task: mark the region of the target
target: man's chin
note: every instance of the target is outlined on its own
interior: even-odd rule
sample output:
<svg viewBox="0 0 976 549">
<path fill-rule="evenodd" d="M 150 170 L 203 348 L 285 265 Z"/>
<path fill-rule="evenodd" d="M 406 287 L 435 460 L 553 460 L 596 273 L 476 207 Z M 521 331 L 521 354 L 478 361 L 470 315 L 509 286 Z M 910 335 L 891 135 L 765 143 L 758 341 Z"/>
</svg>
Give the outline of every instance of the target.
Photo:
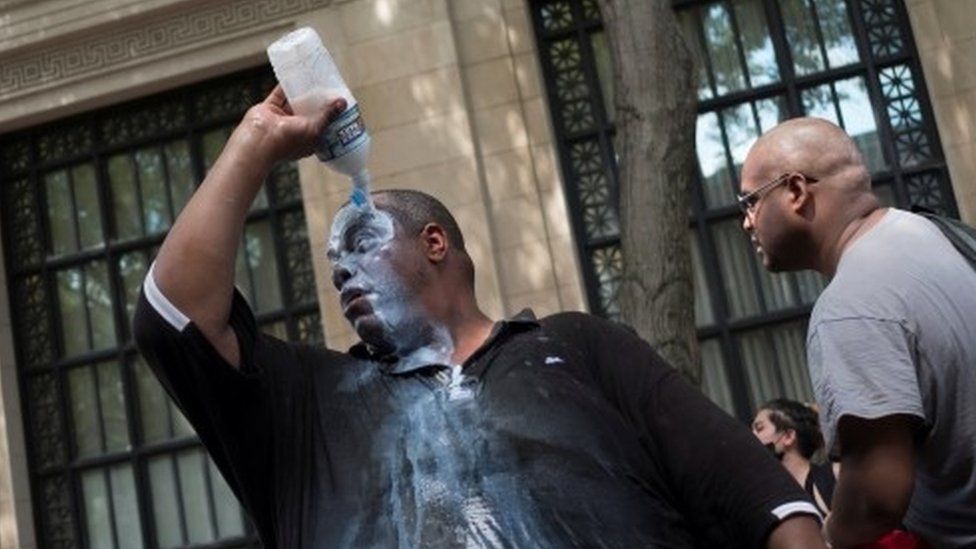
<svg viewBox="0 0 976 549">
<path fill-rule="evenodd" d="M 765 249 L 757 245 L 754 250 L 759 260 L 767 271 L 776 272 L 782 270 L 777 268 L 777 263 L 774 258 L 767 253 Z"/>
<path fill-rule="evenodd" d="M 375 316 L 371 315 L 363 315 L 350 320 L 351 324 L 361 340 L 372 348 L 379 351 L 389 351 L 393 348 L 388 341 L 386 335 L 386 331 L 382 323 Z"/>
<path fill-rule="evenodd" d="M 761 258 L 763 265 L 767 271 L 774 273 L 782 272 L 786 270 L 781 266 L 772 258 L 764 254 Z"/>
<path fill-rule="evenodd" d="M 775 273 L 793 272 L 805 268 L 800 266 L 789 256 L 784 257 L 782 256 L 771 256 L 764 253 L 761 257 L 763 265 L 768 272 Z"/>
</svg>

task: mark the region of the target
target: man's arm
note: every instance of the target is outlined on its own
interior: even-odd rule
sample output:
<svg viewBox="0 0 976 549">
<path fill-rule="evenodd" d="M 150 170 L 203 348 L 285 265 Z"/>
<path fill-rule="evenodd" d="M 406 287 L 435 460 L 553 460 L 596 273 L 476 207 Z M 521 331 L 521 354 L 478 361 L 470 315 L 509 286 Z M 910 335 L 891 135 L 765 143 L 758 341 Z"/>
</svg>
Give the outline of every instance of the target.
<svg viewBox="0 0 976 549">
<path fill-rule="evenodd" d="M 767 549 L 818 549 L 826 547 L 818 522 L 810 516 L 801 516 L 787 517 L 775 527 L 767 539 Z"/>
<path fill-rule="evenodd" d="M 312 153 L 320 131 L 346 107 L 342 99 L 333 102 L 316 118 L 293 115 L 279 86 L 261 103 L 249 109 L 240 125 L 235 129 L 214 165 L 169 232 L 155 260 L 154 279 L 159 289 L 174 306 L 191 320 L 228 363 L 238 367 L 240 359 L 236 336 L 228 325 L 233 293 L 236 252 L 243 233 L 247 213 L 261 185 L 277 161 L 303 157 Z"/>
<path fill-rule="evenodd" d="M 586 342 L 594 373 L 607 398 L 634 426 L 673 492 L 673 501 L 684 513 L 700 542 L 719 544 L 733 540 L 744 547 L 801 548 L 823 548 L 824 544 L 818 523 L 816 508 L 802 488 L 744 426 L 714 405 L 699 391 L 692 387 L 642 340 L 624 327 L 579 314 L 579 329 L 572 337 Z"/>
<path fill-rule="evenodd" d="M 845 415 L 838 424 L 842 466 L 833 497 L 833 508 L 825 528 L 828 540 L 834 548 L 848 547 L 871 542 L 899 526 L 910 501 L 914 485 L 914 467 L 915 457 L 914 436 L 919 418 L 905 415 L 894 415 L 872 420 Z"/>
</svg>

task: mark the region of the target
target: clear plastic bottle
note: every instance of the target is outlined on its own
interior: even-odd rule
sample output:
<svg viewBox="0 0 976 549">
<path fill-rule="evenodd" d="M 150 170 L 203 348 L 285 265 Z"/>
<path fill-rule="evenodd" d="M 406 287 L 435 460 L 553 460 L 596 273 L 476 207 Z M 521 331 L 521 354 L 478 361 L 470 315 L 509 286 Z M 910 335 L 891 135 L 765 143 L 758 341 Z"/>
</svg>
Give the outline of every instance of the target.
<svg viewBox="0 0 976 549">
<path fill-rule="evenodd" d="M 347 109 L 323 131 L 316 152 L 317 157 L 332 169 L 353 179 L 354 188 L 351 199 L 357 206 L 368 203 L 369 174 L 366 167 L 370 148 L 370 138 L 361 116 L 359 106 L 342 77 L 334 61 L 317 34 L 312 28 L 302 27 L 284 36 L 267 47 L 267 53 L 277 78 L 294 112 L 300 116 L 318 113 L 330 102 L 340 97 L 345 98 Z"/>
</svg>

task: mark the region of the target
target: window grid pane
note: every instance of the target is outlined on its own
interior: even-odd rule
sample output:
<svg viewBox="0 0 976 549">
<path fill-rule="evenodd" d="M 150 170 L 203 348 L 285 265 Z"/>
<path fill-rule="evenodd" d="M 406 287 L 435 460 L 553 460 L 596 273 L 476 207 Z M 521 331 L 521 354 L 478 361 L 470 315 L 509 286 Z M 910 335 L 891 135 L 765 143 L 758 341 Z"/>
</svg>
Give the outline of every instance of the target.
<svg viewBox="0 0 976 549">
<path fill-rule="evenodd" d="M 71 178 L 73 182 L 80 247 L 85 249 L 101 245 L 103 240 L 100 212 L 99 199 L 97 193 L 97 185 L 93 166 L 89 164 L 84 164 L 71 169 Z"/>
<path fill-rule="evenodd" d="M 251 285 L 248 295 L 251 305 L 257 313 L 277 309 L 282 306 L 281 288 L 271 226 L 267 220 L 248 224 L 245 229 L 243 249 L 246 273 L 241 273 Z"/>
<path fill-rule="evenodd" d="M 86 512 L 86 527 L 88 538 L 88 545 L 90 549 L 114 549 L 115 545 L 109 497 L 110 490 L 107 485 L 104 469 L 94 469 L 82 473 L 81 482 L 84 505 Z"/>
<path fill-rule="evenodd" d="M 46 194 L 48 205 L 48 224 L 50 228 L 51 240 L 51 252 L 55 255 L 59 255 L 77 250 L 77 232 L 74 215 L 74 208 L 71 197 L 71 188 L 67 171 L 61 170 L 45 176 Z"/>
<path fill-rule="evenodd" d="M 854 38 L 848 11 L 847 2 L 843 0 L 819 0 L 814 3 L 825 49 L 827 56 L 827 60 L 829 68 L 838 68 L 859 62 L 860 58 Z"/>
<path fill-rule="evenodd" d="M 734 192 L 731 174 L 729 170 L 723 132 L 718 114 L 714 112 L 700 114 L 698 118 L 696 136 L 696 144 L 699 166 L 701 175 L 700 184 L 706 203 L 710 207 L 718 207 L 734 203 Z"/>
<path fill-rule="evenodd" d="M 57 273 L 58 300 L 60 307 L 60 321 L 62 326 L 71 326 L 72 330 L 63 330 L 63 348 L 65 356 L 71 356 L 82 352 L 90 348 L 90 341 L 88 335 L 88 318 L 82 292 L 84 284 L 83 273 L 82 269 L 70 269 Z"/>
<path fill-rule="evenodd" d="M 119 365 L 114 362 L 107 362 L 97 366 L 95 371 L 98 384 L 100 412 L 103 432 L 105 440 L 104 450 L 108 452 L 122 451 L 130 449 L 128 430 L 128 424 L 125 403 L 124 390 Z"/>
<path fill-rule="evenodd" d="M 163 171 L 163 160 L 159 150 L 154 147 L 136 151 L 133 156 L 141 192 L 143 218 L 145 225 L 144 229 L 146 234 L 158 233 L 166 230 L 172 222 L 168 194 L 166 188 L 166 177 Z"/>
<path fill-rule="evenodd" d="M 170 419 L 169 408 L 172 402 L 166 395 L 162 387 L 140 355 L 134 359 L 133 367 L 140 409 L 143 443 L 152 443 L 167 440 L 173 437 L 173 431 Z"/>
<path fill-rule="evenodd" d="M 721 350 L 719 341 L 714 339 L 701 342 L 700 348 L 702 359 L 702 375 L 701 386 L 702 392 L 729 414 L 735 414 L 735 407 L 727 370 Z"/>
<path fill-rule="evenodd" d="M 810 403 L 813 399 L 813 393 L 806 365 L 805 347 L 806 329 L 805 322 L 793 322 L 770 329 L 764 329 L 742 335 L 739 340 L 744 370 L 746 374 L 753 413 L 765 402 L 774 398 L 783 397 Z"/>
<path fill-rule="evenodd" d="M 826 65 L 817 35 L 815 20 L 811 16 L 811 0 L 781 0 L 779 3 L 784 21 L 787 41 L 789 45 L 795 73 L 800 77 L 825 70 Z"/>
<path fill-rule="evenodd" d="M 133 163 L 129 155 L 124 154 L 111 157 L 108 161 L 108 174 L 113 201 L 113 212 L 115 217 L 116 237 L 122 239 L 132 238 L 144 234 L 141 205 L 143 201 L 140 194 L 135 176 Z"/>
<path fill-rule="evenodd" d="M 113 304 L 112 291 L 109 284 L 108 265 L 102 261 L 97 261 L 89 264 L 85 267 L 85 298 L 88 311 L 91 334 L 91 344 L 93 349 L 101 349 L 114 346 L 116 342 L 115 320 L 113 314 Z"/>
<path fill-rule="evenodd" d="M 178 140 L 164 145 L 164 152 L 172 207 L 174 212 L 181 211 L 195 190 L 194 176 L 191 164 L 191 158 L 189 146 L 186 140 Z"/>
<path fill-rule="evenodd" d="M 213 541 L 215 538 L 208 494 L 208 485 L 205 474 L 206 460 L 204 454 L 201 450 L 192 450 L 177 456 L 177 468 L 179 476 L 179 486 L 184 512 L 189 543 L 198 544 Z"/>
<path fill-rule="evenodd" d="M 82 367 L 71 371 L 68 376 L 70 390 L 71 406 L 75 437 L 75 444 L 77 455 L 81 457 L 90 456 L 100 453 L 103 449 L 98 409 L 96 381 L 93 370 L 88 367 Z"/>
<path fill-rule="evenodd" d="M 208 468 L 213 504 L 217 514 L 218 538 L 224 538 L 243 535 L 245 526 L 241 510 L 234 495 L 212 460 L 207 459 Z"/>
<path fill-rule="evenodd" d="M 113 495 L 114 512 L 113 516 L 118 534 L 118 546 L 122 549 L 138 549 L 143 547 L 141 521 L 139 516 L 134 477 L 131 465 L 126 464 L 111 469 L 109 478 Z"/>
<path fill-rule="evenodd" d="M 733 91 L 744 89 L 747 85 L 745 75 L 738 56 L 739 52 L 736 43 L 736 35 L 733 29 L 733 23 L 731 14 L 724 3 L 716 3 L 702 9 L 701 20 L 706 40 L 706 51 L 711 61 L 715 89 L 718 95 L 723 95 Z"/>
<path fill-rule="evenodd" d="M 163 548 L 170 548 L 184 544 L 183 528 L 173 465 L 171 456 L 162 456 L 151 459 L 148 465 L 148 474 L 152 499 L 152 508 L 154 521 L 156 525 L 156 543 Z"/>
<path fill-rule="evenodd" d="M 779 67 L 776 62 L 775 53 L 764 9 L 761 0 L 741 0 L 733 3 L 736 17 L 740 31 L 740 40 L 744 49 L 744 54 L 749 71 L 748 72 L 752 87 L 762 86 L 780 81 Z"/>
<path fill-rule="evenodd" d="M 695 312 L 696 326 L 700 327 L 714 323 L 714 313 L 703 260 L 699 242 L 696 233 L 692 232 L 689 237 L 694 282 L 695 302 Z"/>
<path fill-rule="evenodd" d="M 855 77 L 834 82 L 802 91 L 801 93 L 805 114 L 826 119 L 844 128 L 852 137 L 862 154 L 867 165 L 872 172 L 878 172 L 888 167 L 882 151 L 878 128 L 868 94 L 865 78 Z"/>
<path fill-rule="evenodd" d="M 223 146 L 234 120 L 267 93 L 272 77 L 263 69 L 240 73 L 209 83 L 0 138 L 0 201 L 17 356 L 22 378 L 39 547 L 103 547 L 182 546 L 192 543 L 257 547 L 256 537 L 229 488 L 202 451 L 189 424 L 132 347 L 128 325 L 146 272 L 166 232 Z M 242 244 L 245 270 L 257 294 L 258 322 L 275 324 L 279 336 L 321 343 L 323 338 L 296 165 L 277 165 L 253 209 Z"/>
</svg>

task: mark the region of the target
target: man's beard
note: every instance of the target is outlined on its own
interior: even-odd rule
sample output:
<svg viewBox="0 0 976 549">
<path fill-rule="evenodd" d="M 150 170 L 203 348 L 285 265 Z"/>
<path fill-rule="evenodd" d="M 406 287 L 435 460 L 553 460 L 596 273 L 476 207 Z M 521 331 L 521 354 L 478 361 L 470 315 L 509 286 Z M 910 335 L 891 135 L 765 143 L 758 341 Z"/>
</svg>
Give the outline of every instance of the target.
<svg viewBox="0 0 976 549">
<path fill-rule="evenodd" d="M 418 302 L 410 297 L 408 292 L 403 292 L 404 288 L 390 285 L 387 289 L 389 293 L 381 296 L 373 303 L 374 307 L 369 318 L 356 323 L 354 327 L 362 340 L 375 352 L 385 355 L 395 355 L 401 358 L 414 354 L 421 350 L 426 350 L 425 354 L 433 354 L 439 357 L 446 353 L 448 359 L 453 349 L 449 332 L 427 315 Z"/>
</svg>

